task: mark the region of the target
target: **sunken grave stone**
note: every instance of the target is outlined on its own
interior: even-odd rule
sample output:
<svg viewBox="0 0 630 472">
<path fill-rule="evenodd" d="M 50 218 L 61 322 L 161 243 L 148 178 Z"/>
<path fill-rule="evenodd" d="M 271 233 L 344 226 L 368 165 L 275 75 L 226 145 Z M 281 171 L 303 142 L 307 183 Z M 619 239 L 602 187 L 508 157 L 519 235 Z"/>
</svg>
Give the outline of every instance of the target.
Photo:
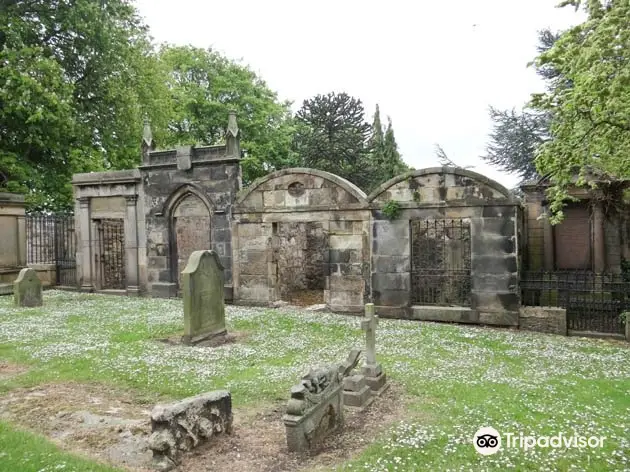
<svg viewBox="0 0 630 472">
<path fill-rule="evenodd" d="M 362 372 L 365 376 L 366 383 L 370 388 L 373 394 L 379 396 L 388 388 L 389 384 L 387 384 L 386 374 L 383 372 L 381 364 L 376 361 L 376 330 L 378 323 L 378 317 L 375 313 L 375 307 L 373 303 L 369 303 L 365 305 L 365 317 L 361 322 L 361 328 L 366 332 L 366 363 L 362 368 Z"/>
<path fill-rule="evenodd" d="M 291 388 L 291 397 L 287 405 L 286 413 L 283 417 L 286 432 L 288 451 L 293 452 L 304 452 L 316 448 L 326 437 L 342 428 L 344 423 L 343 408 L 342 382 L 358 364 L 360 350 L 352 350 L 344 364 L 335 365 L 313 369 L 303 377 L 301 383 Z"/>
<path fill-rule="evenodd" d="M 149 446 L 153 454 L 153 466 L 160 471 L 168 471 L 179 465 L 182 454 L 207 442 L 219 433 L 231 434 L 233 421 L 231 395 L 228 391 L 213 391 L 168 404 L 155 406 L 151 414 L 152 433 L 149 439 Z"/>
<path fill-rule="evenodd" d="M 224 269 L 216 252 L 209 250 L 193 251 L 187 265 L 182 273 L 184 309 L 184 335 L 181 341 L 186 344 L 196 344 L 226 334 L 224 294 Z"/>
<path fill-rule="evenodd" d="M 14 283 L 13 289 L 14 291 L 14 302 L 16 306 L 25 307 L 35 307 L 43 305 L 42 288 L 42 284 L 37 275 L 36 271 L 31 268 L 23 268 L 20 272 Z"/>
</svg>

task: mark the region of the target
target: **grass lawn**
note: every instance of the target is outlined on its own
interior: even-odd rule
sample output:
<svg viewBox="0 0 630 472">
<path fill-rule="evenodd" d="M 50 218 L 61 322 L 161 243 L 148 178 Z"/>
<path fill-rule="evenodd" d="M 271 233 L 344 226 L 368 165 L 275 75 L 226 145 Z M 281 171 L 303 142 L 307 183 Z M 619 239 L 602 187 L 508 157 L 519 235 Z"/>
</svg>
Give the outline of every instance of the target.
<svg viewBox="0 0 630 472">
<path fill-rule="evenodd" d="M 339 466 L 339 470 L 400 471 L 425 470 L 630 470 L 630 350 L 627 344 L 456 325 L 380 320 L 377 336 L 377 354 L 390 379 L 402 386 L 410 401 L 409 420 L 395 424 L 357 458 Z M 0 297 L 0 360 L 30 367 L 25 373 L 0 380 L 0 396 L 18 387 L 65 381 L 102 382 L 132 389 L 147 398 L 179 398 L 219 388 L 230 389 L 235 407 L 257 407 L 288 398 L 290 387 L 313 365 L 342 362 L 351 348 L 364 346 L 358 318 L 331 314 L 290 312 L 227 306 L 228 331 L 246 333 L 240 342 L 215 348 L 191 348 L 155 342 L 183 330 L 182 301 L 134 298 L 47 291 L 42 308 L 14 309 L 11 297 Z M 71 457 L 42 438 L 19 430 L 19 424 L 0 423 L 0 470 L 23 471 L 102 471 L 113 470 Z M 482 426 L 491 426 L 503 434 L 605 436 L 603 448 L 505 448 L 491 456 L 480 456 L 471 445 L 474 433 Z"/>
</svg>

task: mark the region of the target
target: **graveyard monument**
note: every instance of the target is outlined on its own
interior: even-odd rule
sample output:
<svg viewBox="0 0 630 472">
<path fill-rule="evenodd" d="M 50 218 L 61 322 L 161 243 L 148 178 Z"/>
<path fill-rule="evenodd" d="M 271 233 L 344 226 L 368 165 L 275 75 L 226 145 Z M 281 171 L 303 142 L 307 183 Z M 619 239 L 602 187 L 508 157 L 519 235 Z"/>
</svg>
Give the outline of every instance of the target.
<svg viewBox="0 0 630 472">
<path fill-rule="evenodd" d="M 224 294 L 224 269 L 216 252 L 209 250 L 201 250 L 192 253 L 185 268 L 182 273 L 184 310 L 184 334 L 182 341 L 187 344 L 195 344 L 226 334 Z"/>
<path fill-rule="evenodd" d="M 152 451 L 154 468 L 163 472 L 173 469 L 179 465 L 183 453 L 210 441 L 218 434 L 231 434 L 233 420 L 231 394 L 227 391 L 212 391 L 168 404 L 156 405 L 151 414 L 152 433 L 149 439 L 149 447 Z"/>
<path fill-rule="evenodd" d="M 375 307 L 373 303 L 369 303 L 365 305 L 365 317 L 361 322 L 361 328 L 366 334 L 366 363 L 362 368 L 362 372 L 365 376 L 366 383 L 370 388 L 373 394 L 380 395 L 386 390 L 388 386 L 386 376 L 382 369 L 382 366 L 376 361 L 376 330 L 378 323 L 378 317 L 375 313 Z"/>
<path fill-rule="evenodd" d="M 358 364 L 361 350 L 352 350 L 344 363 L 313 369 L 301 379 L 300 383 L 291 388 L 291 396 L 286 408 L 286 413 L 283 417 L 286 430 L 287 445 L 290 452 L 304 452 L 316 448 L 324 438 L 342 428 L 344 423 L 343 406 L 343 381 Z"/>
<path fill-rule="evenodd" d="M 36 271 L 31 268 L 23 268 L 19 274 L 13 285 L 14 297 L 15 305 L 21 307 L 33 307 L 42 306 L 43 302 L 42 291 L 42 284 L 37 275 Z"/>
</svg>

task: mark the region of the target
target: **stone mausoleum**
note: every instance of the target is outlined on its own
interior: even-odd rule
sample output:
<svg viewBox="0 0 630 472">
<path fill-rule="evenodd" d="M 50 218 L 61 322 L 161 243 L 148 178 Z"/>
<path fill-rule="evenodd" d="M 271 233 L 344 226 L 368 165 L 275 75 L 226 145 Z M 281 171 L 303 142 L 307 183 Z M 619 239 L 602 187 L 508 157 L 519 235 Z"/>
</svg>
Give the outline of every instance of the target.
<svg viewBox="0 0 630 472">
<path fill-rule="evenodd" d="M 466 169 L 440 167 L 412 171 L 390 180 L 368 195 L 347 180 L 326 172 L 303 168 L 286 169 L 271 173 L 242 190 L 240 164 L 241 155 L 236 117 L 230 114 L 224 145 L 154 150 L 149 127 L 144 128 L 142 164 L 132 170 L 74 175 L 73 183 L 76 197 L 75 215 L 78 246 L 79 285 L 83 290 L 171 297 L 179 296 L 181 273 L 191 252 L 210 248 L 217 252 L 225 269 L 225 298 L 232 303 L 268 305 L 282 300 L 302 304 L 325 304 L 334 311 L 361 313 L 366 302 L 373 302 L 382 316 L 506 325 L 518 325 L 519 300 L 518 273 L 520 261 L 521 221 L 520 203 L 501 184 Z"/>
</svg>

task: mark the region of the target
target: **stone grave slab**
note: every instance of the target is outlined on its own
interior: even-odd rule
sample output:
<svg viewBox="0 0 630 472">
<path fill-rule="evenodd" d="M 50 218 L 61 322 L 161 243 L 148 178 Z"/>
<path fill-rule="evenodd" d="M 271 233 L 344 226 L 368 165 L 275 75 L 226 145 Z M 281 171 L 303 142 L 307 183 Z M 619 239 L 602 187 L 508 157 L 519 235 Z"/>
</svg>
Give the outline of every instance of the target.
<svg viewBox="0 0 630 472">
<path fill-rule="evenodd" d="M 184 310 L 184 335 L 181 341 L 187 344 L 196 344 L 214 337 L 226 334 L 224 292 L 224 269 L 216 252 L 210 250 L 194 251 L 190 257 L 187 265 L 182 273 Z"/>
</svg>

